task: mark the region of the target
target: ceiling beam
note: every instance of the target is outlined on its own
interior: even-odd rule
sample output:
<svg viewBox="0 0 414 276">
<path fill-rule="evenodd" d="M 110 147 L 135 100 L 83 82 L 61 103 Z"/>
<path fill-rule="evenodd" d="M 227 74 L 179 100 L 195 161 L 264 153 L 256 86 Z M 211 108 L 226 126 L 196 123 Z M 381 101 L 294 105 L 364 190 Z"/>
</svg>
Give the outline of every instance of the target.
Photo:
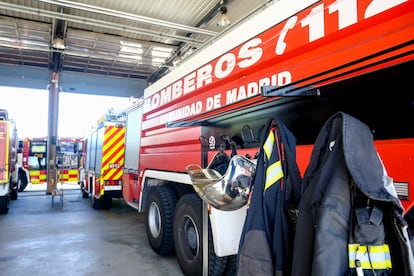
<svg viewBox="0 0 414 276">
<path fill-rule="evenodd" d="M 183 51 L 184 47 L 188 45 L 184 42 L 180 42 L 177 47 L 175 53 L 168 58 L 165 63 L 160 66 L 156 71 L 151 74 L 148 79 L 149 82 L 154 82 L 159 79 L 166 74 L 169 69 L 169 68 L 174 67 L 173 63 L 174 59 L 178 56 L 182 56 L 184 54 Z M 220 1 L 196 24 L 196 28 L 197 27 L 203 26 L 209 22 L 219 13 L 219 9 L 222 5 L 224 1 Z M 194 33 L 187 33 L 186 36 L 188 37 L 192 37 Z"/>
<path fill-rule="evenodd" d="M 103 27 L 114 30 L 144 35 L 160 38 L 168 38 L 174 40 L 188 43 L 198 45 L 203 45 L 206 41 L 194 39 L 189 37 L 160 32 L 142 28 L 127 26 L 123 24 L 119 24 L 93 19 L 55 12 L 24 6 L 8 3 L 0 2 L 0 8 L 13 11 L 52 18 L 69 21 L 81 24 L 85 24 L 97 27 Z"/>
<path fill-rule="evenodd" d="M 62 6 L 95 13 L 129 20 L 156 26 L 175 29 L 178 30 L 206 35 L 211 36 L 216 36 L 218 32 L 211 31 L 204 29 L 162 20 L 138 15 L 124 12 L 120 11 L 82 3 L 65 0 L 36 0 L 38 1 Z"/>
</svg>

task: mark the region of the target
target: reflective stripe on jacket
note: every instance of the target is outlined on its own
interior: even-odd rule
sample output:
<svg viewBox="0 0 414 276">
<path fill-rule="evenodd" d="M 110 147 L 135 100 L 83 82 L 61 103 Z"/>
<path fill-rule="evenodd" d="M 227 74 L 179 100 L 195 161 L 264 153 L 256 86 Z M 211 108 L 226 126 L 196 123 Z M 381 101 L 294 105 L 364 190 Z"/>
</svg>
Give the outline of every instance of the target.
<svg viewBox="0 0 414 276">
<path fill-rule="evenodd" d="M 244 226 L 239 248 L 237 271 L 238 276 L 250 275 L 259 276 L 290 274 L 291 260 L 294 232 L 285 212 L 287 205 L 297 206 L 300 194 L 301 177 L 296 162 L 296 140 L 292 133 L 285 127 L 283 123 L 272 120 L 268 124 L 260 150 L 251 193 L 251 199 Z"/>
</svg>

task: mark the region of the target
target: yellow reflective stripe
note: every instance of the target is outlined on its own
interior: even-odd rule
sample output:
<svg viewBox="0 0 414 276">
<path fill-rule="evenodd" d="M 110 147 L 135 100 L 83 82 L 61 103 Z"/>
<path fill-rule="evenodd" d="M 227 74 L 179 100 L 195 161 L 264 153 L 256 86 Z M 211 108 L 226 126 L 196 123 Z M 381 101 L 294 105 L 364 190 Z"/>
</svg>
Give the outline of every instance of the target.
<svg viewBox="0 0 414 276">
<path fill-rule="evenodd" d="M 123 174 L 123 170 L 119 170 L 114 174 L 112 175 L 110 179 L 114 180 L 121 179 L 122 179 Z"/>
<path fill-rule="evenodd" d="M 263 148 L 266 154 L 267 158 L 267 160 L 269 160 L 273 149 L 275 138 L 273 132 L 274 131 L 270 131 L 270 132 L 263 146 Z"/>
<path fill-rule="evenodd" d="M 361 261 L 361 267 L 364 269 L 391 269 L 392 267 L 391 260 L 386 260 L 384 261 L 379 262 L 371 261 Z"/>
<path fill-rule="evenodd" d="M 124 152 L 125 154 L 124 142 L 125 128 L 121 128 L 113 126 L 108 126 L 105 132 L 104 136 L 104 140 L 101 172 L 102 180 L 106 180 L 113 179 L 113 176 L 110 174 L 115 174 L 114 170 L 122 172 L 123 169 L 124 161 Z M 119 165 L 119 168 L 110 168 L 111 163 Z M 118 172 L 115 173 L 119 174 Z M 122 174 L 121 172 L 121 178 Z"/>
<path fill-rule="evenodd" d="M 123 139 L 121 139 L 125 132 L 125 128 L 120 128 L 113 126 L 108 126 L 106 131 L 104 135 L 104 139 L 103 152 L 107 151 L 108 149 L 113 148 L 117 143 L 118 145 L 120 141 L 123 142 Z"/>
<path fill-rule="evenodd" d="M 272 154 L 275 146 L 275 135 L 273 129 L 269 132 L 269 134 L 263 146 L 263 149 L 266 155 L 267 160 L 269 161 L 269 164 L 266 170 L 266 178 L 264 190 L 265 191 L 279 180 L 284 176 L 281 163 L 280 161 L 275 161 L 275 157 L 274 155 L 271 161 Z M 270 165 L 270 162 L 274 162 L 272 163 Z"/>
<path fill-rule="evenodd" d="M 29 175 L 32 176 L 36 176 L 40 175 L 40 171 L 29 171 Z"/>
<path fill-rule="evenodd" d="M 34 170 L 30 170 L 29 172 L 30 182 L 33 184 L 39 184 L 45 182 L 46 182 L 47 174 L 46 176 L 46 171 Z"/>
<path fill-rule="evenodd" d="M 349 263 L 349 267 L 354 268 L 356 267 L 355 263 L 356 259 L 360 261 L 360 267 L 364 269 L 391 269 L 392 265 L 390 253 L 388 244 L 367 246 L 358 244 L 348 244 Z"/>
<path fill-rule="evenodd" d="M 9 136 L 10 131 L 11 123 L 7 121 L 5 124 L 6 130 L 5 128 L 5 132 L 2 132 L 2 137 L 1 137 L 4 142 L 5 146 L 6 146 L 5 153 L 3 156 L 4 160 L 4 169 L 2 174 L 3 176 L 1 180 L 7 182 L 9 179 L 9 167 L 8 160 L 9 152 L 10 134 Z"/>
<path fill-rule="evenodd" d="M 100 195 L 103 196 L 104 194 L 104 182 L 102 181 L 100 181 Z"/>
<path fill-rule="evenodd" d="M 272 185 L 277 182 L 277 181 L 283 177 L 283 172 L 280 161 L 277 161 L 269 166 L 266 171 L 266 176 L 265 191 Z"/>
</svg>

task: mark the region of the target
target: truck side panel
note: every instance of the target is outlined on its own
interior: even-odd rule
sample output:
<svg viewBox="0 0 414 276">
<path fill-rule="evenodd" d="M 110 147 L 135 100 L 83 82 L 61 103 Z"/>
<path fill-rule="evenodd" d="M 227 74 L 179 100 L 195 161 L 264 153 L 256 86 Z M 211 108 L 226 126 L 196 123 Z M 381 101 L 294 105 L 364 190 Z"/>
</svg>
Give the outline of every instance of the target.
<svg viewBox="0 0 414 276">
<path fill-rule="evenodd" d="M 9 180 L 9 123 L 6 121 L 0 121 L 0 183 L 7 183 Z"/>
<path fill-rule="evenodd" d="M 17 186 L 18 179 L 16 167 L 17 155 L 17 147 L 18 143 L 17 138 L 17 130 L 14 121 L 8 118 L 8 112 L 5 110 L 0 110 L 0 214 L 4 214 L 8 213 L 10 200 L 16 200 L 18 196 L 18 184 Z"/>
<path fill-rule="evenodd" d="M 95 149 L 95 162 L 94 167 L 96 176 L 97 175 L 101 175 L 102 165 L 102 159 L 103 149 L 102 151 L 104 136 L 104 127 L 100 127 L 102 128 L 97 129 L 95 136 L 95 144 L 96 142 Z"/>
<path fill-rule="evenodd" d="M 146 90 L 144 110 L 145 120 L 143 124 L 146 129 L 158 126 L 171 121 L 188 120 L 209 112 L 237 109 L 236 103 L 244 102 L 248 105 L 254 104 L 254 97 L 260 93 L 260 87 L 264 85 L 287 86 L 291 89 L 308 85 L 320 85 L 346 78 L 370 70 L 380 62 L 382 67 L 412 59 L 414 45 L 407 42 L 407 38 L 412 37 L 414 30 L 412 19 L 414 15 L 413 1 L 396 1 L 389 5 L 382 1 L 359 1 L 341 2 L 342 6 L 337 6 L 337 0 L 319 1 L 310 8 L 306 9 L 236 47 L 220 57 L 216 58 L 200 67 L 194 67 L 186 73 L 182 70 L 171 74 L 178 77 L 170 83 L 160 82 L 154 84 Z M 275 14 L 279 12 L 275 3 L 273 10 Z"/>
<path fill-rule="evenodd" d="M 132 111 L 127 113 L 126 118 L 126 122 L 125 145 L 125 164 L 124 168 L 126 172 L 127 171 L 137 172 L 138 168 L 139 151 L 140 147 L 141 139 L 141 129 L 142 107 L 140 106 L 136 107 Z"/>
<path fill-rule="evenodd" d="M 125 161 L 123 175 L 123 182 L 122 195 L 126 203 L 137 209 L 141 191 L 141 186 L 138 181 L 138 168 L 141 139 L 142 106 L 142 101 L 138 101 L 130 109 L 126 111 L 126 119 L 125 142 Z"/>
<path fill-rule="evenodd" d="M 401 139 L 399 140 L 375 141 L 376 148 L 383 162 L 389 176 L 393 178 L 395 188 L 397 193 L 406 212 L 413 209 L 414 205 L 413 191 L 414 179 L 414 174 L 411 168 L 414 168 L 414 139 Z"/>
<path fill-rule="evenodd" d="M 157 170 L 161 170 L 181 172 L 185 172 L 185 166 L 194 163 L 200 163 L 201 159 L 200 132 L 200 127 L 186 127 L 182 128 L 175 128 L 165 129 L 161 132 L 146 132 L 145 137 L 142 138 L 141 143 L 140 168 L 148 168 Z"/>
</svg>

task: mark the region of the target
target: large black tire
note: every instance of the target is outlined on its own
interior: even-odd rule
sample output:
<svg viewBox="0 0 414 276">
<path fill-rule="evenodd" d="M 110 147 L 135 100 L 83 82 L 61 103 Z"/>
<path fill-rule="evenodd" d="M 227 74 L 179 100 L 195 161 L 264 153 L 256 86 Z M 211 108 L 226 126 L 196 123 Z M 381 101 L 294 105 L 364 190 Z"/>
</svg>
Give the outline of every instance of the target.
<svg viewBox="0 0 414 276">
<path fill-rule="evenodd" d="M 96 193 L 94 190 L 94 183 L 92 178 L 90 178 L 90 182 L 89 182 L 91 186 L 90 185 L 91 195 L 91 200 L 92 208 L 95 209 L 101 209 L 104 207 L 105 201 L 105 195 L 101 195 L 99 198 L 95 197 L 95 193 Z"/>
<path fill-rule="evenodd" d="M 27 186 L 28 184 L 28 180 L 26 175 L 23 171 L 19 169 L 18 176 L 18 190 L 19 192 L 23 192 Z"/>
<path fill-rule="evenodd" d="M 157 254 L 166 255 L 173 253 L 174 249 L 174 239 L 173 230 L 174 216 L 177 199 L 173 190 L 167 186 L 155 186 L 150 188 L 146 204 L 145 214 L 146 212 L 146 225 L 145 223 L 147 238 L 150 245 Z"/>
<path fill-rule="evenodd" d="M 17 200 L 18 196 L 18 183 L 13 183 L 11 179 L 9 181 L 9 185 L 10 185 L 9 189 L 11 189 L 10 192 L 9 197 L 10 195 L 10 200 Z"/>
<path fill-rule="evenodd" d="M 82 182 L 80 182 L 80 188 L 82 196 L 82 198 L 88 198 L 89 196 L 89 192 L 87 191 L 85 191 L 84 183 Z"/>
<path fill-rule="evenodd" d="M 111 209 L 112 207 L 112 197 L 108 196 L 104 196 L 103 208 L 104 207 L 106 209 Z"/>
<path fill-rule="evenodd" d="M 178 201 L 176 211 L 174 222 L 174 239 L 176 255 L 180 266 L 185 275 L 198 276 L 203 274 L 203 257 L 202 212 L 202 202 L 197 194 L 186 194 Z M 226 266 L 227 261 L 227 257 L 217 257 L 214 252 L 212 236 L 209 222 L 208 245 L 208 276 L 215 276 L 222 275 Z"/>
<path fill-rule="evenodd" d="M 9 196 L 0 196 L 0 214 L 7 214 L 9 210 L 10 201 Z"/>
<path fill-rule="evenodd" d="M 17 200 L 18 196 L 18 194 L 17 187 L 15 187 L 11 190 L 10 195 L 10 200 Z"/>
<path fill-rule="evenodd" d="M 104 196 L 101 196 L 99 199 L 97 198 L 93 195 L 91 196 L 91 200 L 92 208 L 95 209 L 102 209 L 104 205 Z"/>
</svg>

